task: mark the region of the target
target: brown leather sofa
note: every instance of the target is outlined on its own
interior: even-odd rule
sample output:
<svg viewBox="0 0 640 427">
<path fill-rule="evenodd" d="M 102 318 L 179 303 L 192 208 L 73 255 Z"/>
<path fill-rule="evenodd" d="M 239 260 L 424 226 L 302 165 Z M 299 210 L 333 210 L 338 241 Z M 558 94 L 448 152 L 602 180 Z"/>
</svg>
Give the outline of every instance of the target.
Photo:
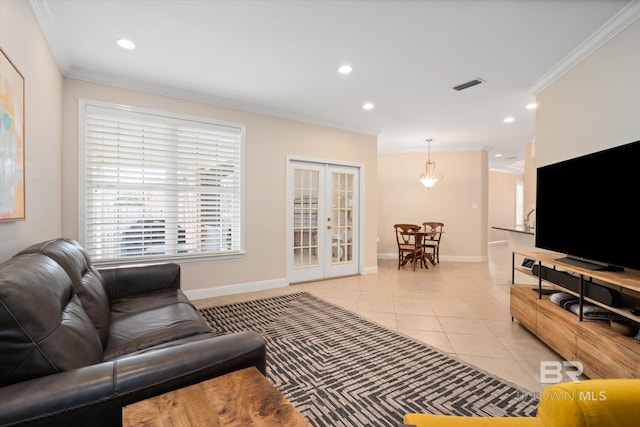
<svg viewBox="0 0 640 427">
<path fill-rule="evenodd" d="M 246 367 L 253 366 L 266 373 L 266 342 L 257 332 L 245 332 L 215 336 L 180 289 L 180 266 L 173 264 L 119 268 L 98 271 L 92 264 L 85 250 L 72 239 L 56 239 L 31 246 L 0 265 L 0 425 L 63 426 L 121 426 L 121 408 L 125 405 Z"/>
</svg>

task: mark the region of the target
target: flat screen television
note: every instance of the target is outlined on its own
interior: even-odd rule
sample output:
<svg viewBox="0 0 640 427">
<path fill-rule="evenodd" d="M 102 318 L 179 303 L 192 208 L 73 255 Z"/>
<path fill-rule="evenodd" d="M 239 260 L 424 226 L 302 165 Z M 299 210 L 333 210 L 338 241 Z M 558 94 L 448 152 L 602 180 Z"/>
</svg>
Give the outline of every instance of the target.
<svg viewBox="0 0 640 427">
<path fill-rule="evenodd" d="M 640 212 L 637 207 L 640 197 L 640 141 L 634 142 L 537 168 L 535 247 L 565 254 L 567 258 L 563 260 L 574 265 L 596 270 L 618 270 L 626 268 L 640 270 Z"/>
</svg>

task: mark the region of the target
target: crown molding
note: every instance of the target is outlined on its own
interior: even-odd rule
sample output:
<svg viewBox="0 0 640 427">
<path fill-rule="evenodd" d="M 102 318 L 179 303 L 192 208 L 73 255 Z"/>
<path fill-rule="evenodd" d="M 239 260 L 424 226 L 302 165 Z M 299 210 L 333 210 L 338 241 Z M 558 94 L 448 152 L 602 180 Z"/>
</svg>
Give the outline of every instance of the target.
<svg viewBox="0 0 640 427">
<path fill-rule="evenodd" d="M 621 10 L 551 69 L 547 72 L 526 91 L 532 95 L 537 95 L 548 86 L 556 81 L 578 64 L 640 17 L 640 0 L 633 0 Z"/>
<path fill-rule="evenodd" d="M 338 129 L 373 136 L 379 135 L 376 130 L 354 126 L 344 123 L 320 119 L 305 115 L 263 106 L 223 97 L 171 87 L 134 79 L 122 78 L 107 74 L 79 69 L 73 69 L 65 74 L 66 78 L 104 85 L 156 95 L 168 97 L 210 105 L 278 118 Z"/>
<path fill-rule="evenodd" d="M 39 25 L 56 62 L 62 73 L 66 77 L 69 70 L 69 62 L 65 53 L 65 50 L 61 48 L 56 36 L 56 24 L 48 7 L 48 4 L 46 0 L 27 0 L 31 8 L 35 18 Z"/>
</svg>

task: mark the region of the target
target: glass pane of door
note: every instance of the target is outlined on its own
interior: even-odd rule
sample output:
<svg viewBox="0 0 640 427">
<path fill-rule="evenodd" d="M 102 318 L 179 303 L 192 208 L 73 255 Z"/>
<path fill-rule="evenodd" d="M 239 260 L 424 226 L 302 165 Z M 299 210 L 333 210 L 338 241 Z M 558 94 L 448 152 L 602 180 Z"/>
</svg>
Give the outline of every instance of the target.
<svg viewBox="0 0 640 427">
<path fill-rule="evenodd" d="M 331 263 L 336 264 L 353 262 L 354 258 L 353 243 L 353 225 L 354 182 L 352 173 L 348 173 L 332 172 L 331 196 L 331 212 L 332 222 L 331 245 Z"/>
<path fill-rule="evenodd" d="M 293 268 L 307 268 L 319 265 L 319 244 L 318 240 L 319 220 L 320 172 L 317 170 L 297 168 L 294 171 L 293 196 Z"/>
<path fill-rule="evenodd" d="M 359 197 L 358 190 L 358 169 L 346 166 L 327 165 L 326 199 L 327 203 L 327 228 L 325 236 L 326 246 L 325 277 L 334 277 L 346 275 L 357 274 L 359 270 L 358 261 L 359 257 L 358 240 Z"/>
</svg>

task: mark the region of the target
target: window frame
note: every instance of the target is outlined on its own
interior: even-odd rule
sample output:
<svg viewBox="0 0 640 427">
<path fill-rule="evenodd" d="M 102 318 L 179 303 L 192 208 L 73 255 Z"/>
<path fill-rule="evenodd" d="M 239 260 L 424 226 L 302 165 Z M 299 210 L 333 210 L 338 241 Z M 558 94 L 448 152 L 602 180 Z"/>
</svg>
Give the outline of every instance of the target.
<svg viewBox="0 0 640 427">
<path fill-rule="evenodd" d="M 231 122 L 199 116 L 188 115 L 167 111 L 144 108 L 127 105 L 80 98 L 78 102 L 78 200 L 78 239 L 82 245 L 86 247 L 87 232 L 86 215 L 87 211 L 86 207 L 87 201 L 86 197 L 87 139 L 86 108 L 92 106 L 119 110 L 129 112 L 145 114 L 161 117 L 165 117 L 170 120 L 185 120 L 195 122 L 201 122 L 209 125 L 234 127 L 240 129 L 239 184 L 240 216 L 239 220 L 240 226 L 239 250 L 224 252 L 208 252 L 192 253 L 183 255 L 177 254 L 145 256 L 130 259 L 122 256 L 110 259 L 97 259 L 92 261 L 97 265 L 121 265 L 172 261 L 177 262 L 186 262 L 221 259 L 239 258 L 246 255 L 245 248 L 245 148 L 246 126 L 241 123 Z"/>
</svg>

